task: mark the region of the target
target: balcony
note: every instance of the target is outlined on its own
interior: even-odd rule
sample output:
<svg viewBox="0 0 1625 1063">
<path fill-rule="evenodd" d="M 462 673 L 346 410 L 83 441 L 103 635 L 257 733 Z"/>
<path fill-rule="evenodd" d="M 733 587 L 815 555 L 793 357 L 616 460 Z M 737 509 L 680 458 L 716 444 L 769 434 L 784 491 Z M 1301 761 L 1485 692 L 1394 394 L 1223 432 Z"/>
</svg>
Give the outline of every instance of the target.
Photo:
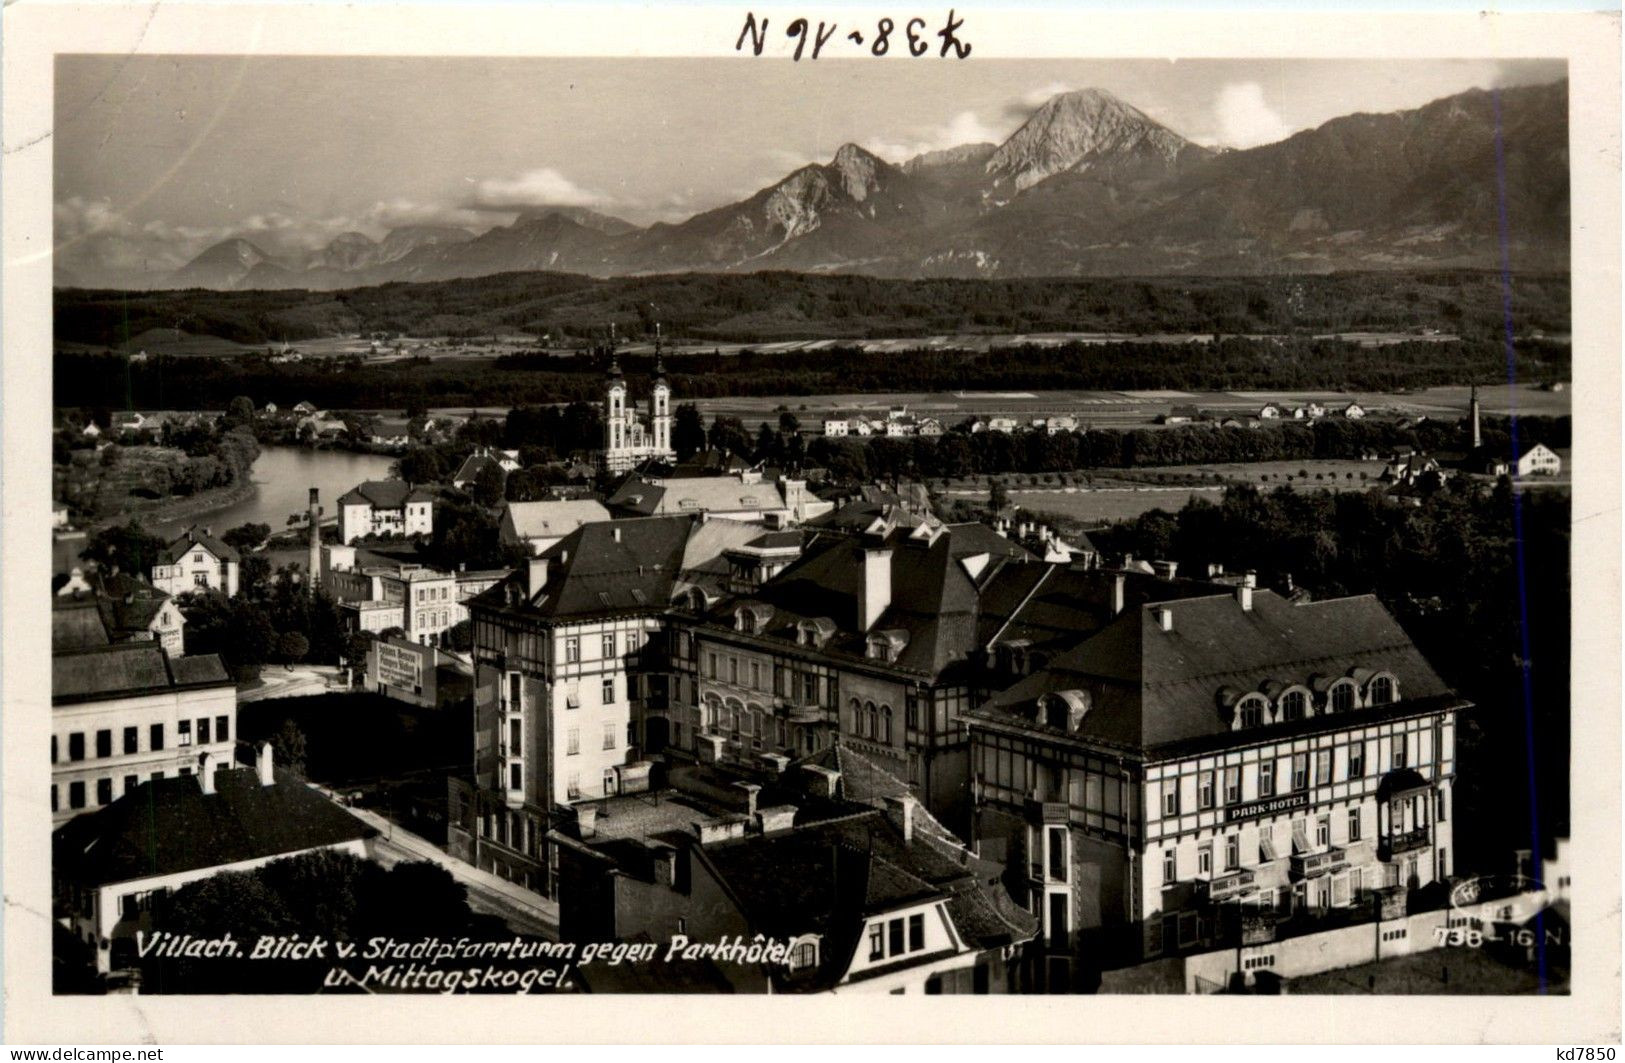
<svg viewBox="0 0 1625 1063">
<path fill-rule="evenodd" d="M 832 722 L 833 710 L 827 708 L 813 700 L 808 700 L 793 695 L 789 696 L 775 696 L 774 707 L 788 722 L 805 725 Z"/>
<path fill-rule="evenodd" d="M 1410 831 L 1386 836 L 1379 842 L 1379 859 L 1387 860 L 1398 854 L 1426 848 L 1430 845 L 1430 836 L 1428 827 L 1422 827 Z"/>
<path fill-rule="evenodd" d="M 1248 869 L 1243 869 L 1209 880 L 1207 887 L 1207 894 L 1210 901 L 1219 902 L 1235 898 L 1255 883 L 1255 871 Z"/>
<path fill-rule="evenodd" d="M 1295 853 L 1290 856 L 1289 871 L 1290 878 L 1298 879 L 1309 878 L 1333 872 L 1345 866 L 1347 862 L 1346 850 L 1334 847 L 1318 853 Z"/>
</svg>

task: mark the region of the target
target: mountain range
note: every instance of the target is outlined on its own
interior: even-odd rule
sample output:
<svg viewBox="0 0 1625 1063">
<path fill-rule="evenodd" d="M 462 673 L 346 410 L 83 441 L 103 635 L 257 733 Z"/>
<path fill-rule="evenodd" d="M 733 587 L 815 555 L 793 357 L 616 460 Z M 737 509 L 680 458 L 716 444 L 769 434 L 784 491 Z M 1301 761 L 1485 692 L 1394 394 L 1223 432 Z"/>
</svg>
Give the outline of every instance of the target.
<svg viewBox="0 0 1625 1063">
<path fill-rule="evenodd" d="M 276 258 L 241 237 L 210 247 L 182 269 L 131 287 L 243 289 L 333 289 L 396 281 L 428 281 L 537 269 L 607 276 L 700 271 L 795 270 L 908 278 L 1310 273 L 1377 269 L 1494 268 L 1503 260 L 1502 205 L 1509 261 L 1519 270 L 1567 270 L 1569 249 L 1568 88 L 1559 82 L 1500 91 L 1473 90 L 1398 113 L 1345 115 L 1272 144 L 1243 150 L 1216 150 L 1194 143 L 1104 90 L 1088 89 L 1051 97 L 1002 143 L 966 144 L 892 164 L 856 144 L 843 144 L 828 163 L 805 165 L 744 200 L 700 213 L 682 222 L 641 226 L 581 208 L 539 208 L 479 235 L 457 228 L 418 226 L 393 230 L 381 241 L 350 232 L 303 259 Z"/>
</svg>

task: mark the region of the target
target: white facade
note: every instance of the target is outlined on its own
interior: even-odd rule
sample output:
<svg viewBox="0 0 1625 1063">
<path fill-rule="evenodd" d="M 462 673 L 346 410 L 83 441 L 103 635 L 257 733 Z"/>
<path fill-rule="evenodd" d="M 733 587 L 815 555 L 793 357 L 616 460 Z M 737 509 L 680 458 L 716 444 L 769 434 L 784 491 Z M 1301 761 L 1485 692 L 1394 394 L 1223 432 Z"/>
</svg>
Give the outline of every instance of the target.
<svg viewBox="0 0 1625 1063">
<path fill-rule="evenodd" d="M 203 590 L 216 590 L 233 597 L 238 593 L 239 566 L 237 561 L 219 557 L 208 547 L 200 543 L 193 543 L 190 549 L 171 563 L 154 565 L 150 574 L 153 586 L 173 596 Z"/>
<path fill-rule="evenodd" d="M 671 444 L 672 423 L 670 387 L 658 369 L 649 400 L 649 420 L 646 426 L 629 402 L 627 386 L 617 367 L 612 367 L 605 403 L 605 445 L 602 461 L 605 469 L 611 473 L 628 471 L 647 460 L 674 461 L 676 456 Z"/>
<path fill-rule="evenodd" d="M 218 764 L 230 762 L 236 736 L 236 691 L 232 685 L 196 689 L 163 691 L 52 707 L 52 826 L 121 798 L 127 790 L 149 779 L 194 773 L 201 753 L 209 753 Z"/>
<path fill-rule="evenodd" d="M 1521 478 L 1538 475 L 1556 476 L 1562 471 L 1562 458 L 1543 444 L 1538 443 L 1527 449 L 1518 459 L 1516 464 L 1517 476 Z"/>
<path fill-rule="evenodd" d="M 340 542 L 346 544 L 368 536 L 390 534 L 403 536 L 430 535 L 433 531 L 433 505 L 431 500 L 409 498 L 398 507 L 389 508 L 377 506 L 365 499 L 351 500 L 339 505 Z"/>
<path fill-rule="evenodd" d="M 850 423 L 844 419 L 826 419 L 823 423 L 824 434 L 828 437 L 844 437 L 850 434 Z"/>
</svg>

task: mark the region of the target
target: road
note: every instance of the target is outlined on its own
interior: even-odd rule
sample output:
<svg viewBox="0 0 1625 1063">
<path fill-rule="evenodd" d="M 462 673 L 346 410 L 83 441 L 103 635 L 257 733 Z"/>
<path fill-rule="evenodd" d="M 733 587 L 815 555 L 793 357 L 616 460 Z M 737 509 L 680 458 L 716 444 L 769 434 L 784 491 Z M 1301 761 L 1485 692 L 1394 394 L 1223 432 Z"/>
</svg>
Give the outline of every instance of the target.
<svg viewBox="0 0 1625 1063">
<path fill-rule="evenodd" d="M 453 857 L 427 840 L 404 829 L 371 810 L 348 806 L 347 811 L 380 832 L 373 846 L 376 859 L 387 867 L 405 861 L 429 861 L 442 867 L 467 888 L 470 906 L 476 911 L 501 917 L 516 932 L 536 935 L 554 941 L 558 940 L 558 908 L 556 903 Z"/>
<path fill-rule="evenodd" d="M 329 691 L 329 682 L 338 678 L 341 669 L 333 666 L 298 665 L 290 669 L 275 665 L 268 665 L 262 670 L 261 685 L 245 691 L 239 691 L 237 700 L 239 704 L 265 699 L 323 694 Z"/>
</svg>

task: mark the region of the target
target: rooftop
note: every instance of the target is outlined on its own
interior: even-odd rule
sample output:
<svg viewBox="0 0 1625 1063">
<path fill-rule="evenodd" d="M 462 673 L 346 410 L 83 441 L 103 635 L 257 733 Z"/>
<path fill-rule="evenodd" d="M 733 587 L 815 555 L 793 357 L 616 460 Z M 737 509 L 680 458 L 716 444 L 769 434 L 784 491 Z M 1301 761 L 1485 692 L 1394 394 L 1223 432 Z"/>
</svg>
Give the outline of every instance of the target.
<svg viewBox="0 0 1625 1063">
<path fill-rule="evenodd" d="M 136 641 L 52 654 L 52 702 L 58 705 L 152 694 L 181 689 L 234 685 L 220 658 L 217 654 L 171 658 L 155 641 Z"/>
</svg>

